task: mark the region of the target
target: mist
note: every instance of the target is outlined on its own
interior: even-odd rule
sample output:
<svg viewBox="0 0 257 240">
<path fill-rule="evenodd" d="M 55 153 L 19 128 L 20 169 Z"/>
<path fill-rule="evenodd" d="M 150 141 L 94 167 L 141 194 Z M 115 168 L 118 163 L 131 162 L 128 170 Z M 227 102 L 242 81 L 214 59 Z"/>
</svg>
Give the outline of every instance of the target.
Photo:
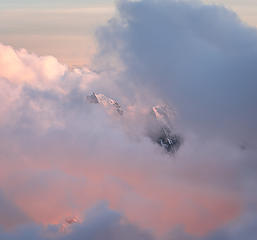
<svg viewBox="0 0 257 240">
<path fill-rule="evenodd" d="M 218 5 L 206 5 L 198 1 L 149 0 L 133 1 L 117 1 L 117 13 L 108 23 L 97 30 L 99 50 L 92 60 L 92 66 L 68 68 L 53 56 L 39 56 L 26 50 L 0 44 L 0 163 L 0 238 L 4 240 L 28 239 L 112 239 L 177 240 L 256 239 L 256 193 L 257 121 L 256 102 L 257 72 L 255 65 L 257 58 L 257 30 L 243 23 L 234 12 Z M 181 142 L 173 151 L 166 151 L 174 136 Z M 171 132 L 162 137 L 163 128 Z"/>
</svg>

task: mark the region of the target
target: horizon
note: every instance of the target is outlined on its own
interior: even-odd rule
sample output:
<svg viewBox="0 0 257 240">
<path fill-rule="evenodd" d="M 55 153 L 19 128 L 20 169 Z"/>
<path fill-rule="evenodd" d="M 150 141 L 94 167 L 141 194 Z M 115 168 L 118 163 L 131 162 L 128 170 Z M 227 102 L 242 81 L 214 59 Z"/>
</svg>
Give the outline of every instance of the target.
<svg viewBox="0 0 257 240">
<path fill-rule="evenodd" d="M 107 24 L 108 20 L 115 16 L 115 3 L 113 0 L 85 1 L 78 0 L 72 1 L 71 0 L 61 1 L 57 0 L 53 1 L 38 1 L 22 0 L 12 1 L 2 0 L 0 3 L 1 14 L 0 21 L 5 24 L 0 25 L 1 42 L 7 45 L 11 45 L 17 49 L 24 48 L 31 52 L 41 56 L 48 55 L 53 55 L 62 63 L 71 67 L 76 66 L 90 65 L 93 57 L 97 52 L 97 40 L 95 37 L 95 31 L 102 25 Z M 206 0 L 205 3 L 212 4 L 217 4 L 223 6 L 236 12 L 241 20 L 253 27 L 257 27 L 257 2 L 251 1 L 246 2 L 242 0 L 235 1 L 225 0 Z M 65 28 L 69 25 L 69 29 Z"/>
</svg>

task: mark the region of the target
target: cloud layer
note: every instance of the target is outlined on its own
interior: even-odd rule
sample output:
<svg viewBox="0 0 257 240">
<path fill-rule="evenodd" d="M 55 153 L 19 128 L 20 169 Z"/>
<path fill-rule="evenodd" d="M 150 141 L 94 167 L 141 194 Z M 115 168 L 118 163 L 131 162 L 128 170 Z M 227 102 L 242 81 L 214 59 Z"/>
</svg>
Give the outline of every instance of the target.
<svg viewBox="0 0 257 240">
<path fill-rule="evenodd" d="M 5 240 L 28 239 L 146 239 L 201 239 L 205 240 L 224 239 L 256 239 L 256 201 L 255 184 L 257 179 L 256 164 L 256 88 L 257 31 L 241 23 L 235 14 L 222 7 L 205 5 L 199 2 L 189 2 L 144 0 L 139 2 L 123 1 L 118 3 L 119 15 L 98 31 L 100 51 L 92 68 L 102 71 L 93 72 L 85 68 L 69 69 L 50 56 L 39 57 L 24 50 L 16 50 L 9 46 L 0 45 L 0 98 L 1 102 L 0 113 L 0 238 Z M 151 107 L 160 104 L 170 105 L 174 114 L 171 124 L 174 130 L 183 136 L 184 143 L 175 155 L 169 155 L 147 137 L 146 131 L 157 126 L 150 123 Z M 109 104 L 89 104 L 87 96 L 93 92 L 116 99 L 124 111 L 123 116 L 110 111 Z M 81 223 L 66 226 L 65 219 L 75 215 Z"/>
</svg>

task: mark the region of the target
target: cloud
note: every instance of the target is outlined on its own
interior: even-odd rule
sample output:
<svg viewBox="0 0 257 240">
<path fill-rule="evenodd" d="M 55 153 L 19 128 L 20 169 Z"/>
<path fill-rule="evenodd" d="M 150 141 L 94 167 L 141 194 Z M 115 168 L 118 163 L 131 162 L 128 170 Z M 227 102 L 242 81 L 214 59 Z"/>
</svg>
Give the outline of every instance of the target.
<svg viewBox="0 0 257 240">
<path fill-rule="evenodd" d="M 254 65 L 256 61 L 257 31 L 241 22 L 235 13 L 221 6 L 205 5 L 198 1 L 120 1 L 118 5 L 119 15 L 110 21 L 107 27 L 102 28 L 97 32 L 101 50 L 99 56 L 103 59 L 116 59 L 112 67 L 122 66 L 121 72 L 113 76 L 122 93 L 122 97 L 136 105 L 145 102 L 149 102 L 153 99 L 161 99 L 176 109 L 177 117 L 175 126 L 183 135 L 186 142 L 175 158 L 185 163 L 182 168 L 176 176 L 176 181 L 184 171 L 183 178 L 198 179 L 197 186 L 203 182 L 209 182 L 211 190 L 217 187 L 220 191 L 225 185 L 227 193 L 232 196 L 231 190 L 237 192 L 234 198 L 243 203 L 243 208 L 247 208 L 257 199 L 252 192 L 252 183 L 257 176 L 254 172 L 256 155 L 256 104 L 257 100 L 255 90 L 257 85 L 256 78 L 257 73 Z M 111 61 L 103 61 L 102 67 L 109 66 Z"/>
<path fill-rule="evenodd" d="M 119 1 L 119 16 L 111 21 L 108 27 L 102 28 L 98 33 L 103 54 L 119 57 L 126 70 L 118 77 L 126 79 L 121 83 L 125 86 L 124 94 L 126 94 L 126 88 L 132 84 L 138 89 L 149 88 L 156 94 L 173 104 L 176 108 L 185 126 L 193 130 L 209 135 L 227 135 L 231 140 L 240 139 L 247 142 L 256 142 L 255 128 L 256 117 L 255 104 L 257 99 L 255 94 L 257 73 L 255 66 L 256 59 L 257 35 L 256 29 L 243 24 L 235 13 L 223 7 L 203 4 L 197 1 L 186 2 L 182 1 L 142 1 L 138 2 L 126 1 Z"/>
<path fill-rule="evenodd" d="M 40 84 L 46 87 L 48 83 L 60 78 L 66 71 L 66 67 L 58 63 L 58 62 L 54 57 L 50 56 L 42 57 L 38 57 L 33 54 L 28 54 L 26 50 L 22 49 L 18 51 L 16 51 L 9 46 L 5 46 L 1 44 L 0 54 L 0 63 L 2 68 L 0 77 L 6 79 L 11 82 L 20 83 L 22 84 L 27 83 L 27 84 L 31 82 L 32 85 L 36 85 Z"/>
<path fill-rule="evenodd" d="M 1 192 L 0 194 L 0 207 L 1 205 L 0 212 L 0 216 L 1 214 L 0 221 L 0 225 L 5 227 L 16 226 L 16 225 L 28 223 L 30 221 L 28 217 L 23 213 L 20 210 L 20 209 L 15 206 L 12 202 L 5 198 L 5 197 Z"/>
<path fill-rule="evenodd" d="M 18 239 L 21 240 L 28 240 L 32 239 L 43 240 L 53 239 L 62 240 L 71 239 L 78 240 L 88 238 L 96 240 L 105 239 L 109 240 L 124 239 L 147 240 L 151 240 L 154 238 L 148 233 L 140 229 L 134 225 L 129 223 L 118 213 L 109 209 L 105 206 L 101 204 L 97 207 L 91 210 L 88 214 L 88 219 L 81 224 L 76 224 L 72 225 L 72 231 L 63 233 L 58 231 L 58 226 L 49 226 L 45 228 L 41 226 L 29 225 L 17 228 L 14 232 L 4 232 L 0 230 L 0 235 L 1 239 L 5 240 L 9 239 L 14 240 Z"/>
<path fill-rule="evenodd" d="M 235 14 L 222 7 L 185 2 L 144 0 L 135 2 L 123 1 L 118 4 L 119 15 L 98 31 L 100 51 L 93 69 L 113 65 L 109 68 L 94 72 L 84 68 L 69 69 L 52 57 L 39 57 L 24 50 L 14 50 L 11 46 L 0 45 L 0 99 L 2 103 L 0 110 L 0 187 L 1 191 L 0 208 L 0 223 L 3 227 L 0 233 L 0 239 L 82 239 L 86 237 L 91 239 L 196 239 L 214 239 L 221 236 L 225 239 L 236 235 L 239 228 L 241 236 L 256 235 L 248 226 L 254 225 L 254 217 L 245 218 L 251 211 L 254 216 L 257 197 L 255 193 L 256 169 L 255 99 L 254 88 L 256 84 L 254 62 L 255 58 L 256 30 L 242 24 Z M 149 128 L 154 131 L 159 125 L 152 121 L 152 106 L 166 106 L 160 109 L 168 109 L 171 117 L 160 119 L 183 138 L 184 142 L 176 153 L 169 155 L 148 137 Z M 61 233 L 60 228 L 68 217 L 81 219 L 80 224 L 72 224 L 69 232 Z M 87 100 L 94 90 L 102 104 L 92 104 Z M 112 106 L 117 101 L 124 114 L 118 114 Z M 107 206 L 94 209 L 102 202 Z M 8 231 L 9 226 L 16 230 Z"/>
</svg>

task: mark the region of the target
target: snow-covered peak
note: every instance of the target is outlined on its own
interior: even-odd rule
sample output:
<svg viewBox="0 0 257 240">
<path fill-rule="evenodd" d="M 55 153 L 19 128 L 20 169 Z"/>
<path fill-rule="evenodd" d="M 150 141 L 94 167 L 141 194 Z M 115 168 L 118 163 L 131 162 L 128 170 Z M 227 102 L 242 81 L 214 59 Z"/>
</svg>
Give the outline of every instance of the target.
<svg viewBox="0 0 257 240">
<path fill-rule="evenodd" d="M 153 142 L 158 144 L 168 152 L 175 153 L 179 148 L 182 142 L 182 138 L 174 132 L 173 125 L 175 118 L 175 111 L 171 107 L 166 104 L 161 104 L 151 107 L 148 112 L 139 116 L 135 116 L 136 119 L 145 119 L 144 123 L 146 124 L 140 127 L 146 129 L 145 135 L 149 137 Z M 102 94 L 97 94 L 93 93 L 87 97 L 87 101 L 92 104 L 98 104 L 103 105 L 105 109 L 111 115 L 116 114 L 123 115 L 123 111 L 121 107 L 118 102 Z M 126 114 L 123 119 L 125 119 L 124 123 L 130 119 L 125 117 L 130 114 Z M 128 113 L 129 113 L 129 108 L 127 108 Z"/>
<path fill-rule="evenodd" d="M 115 112 L 122 116 L 123 112 L 123 111 L 121 107 L 118 103 L 118 102 L 102 94 L 97 94 L 93 93 L 89 96 L 87 96 L 87 101 L 90 103 L 100 104 L 104 106 L 106 110 L 112 113 Z"/>
<path fill-rule="evenodd" d="M 173 109 L 169 106 L 165 104 L 161 104 L 163 105 L 157 105 L 153 107 L 152 106 L 152 110 L 154 114 L 154 115 L 158 121 L 162 123 L 163 125 L 168 126 L 170 127 L 175 118 L 175 113 Z"/>
</svg>

